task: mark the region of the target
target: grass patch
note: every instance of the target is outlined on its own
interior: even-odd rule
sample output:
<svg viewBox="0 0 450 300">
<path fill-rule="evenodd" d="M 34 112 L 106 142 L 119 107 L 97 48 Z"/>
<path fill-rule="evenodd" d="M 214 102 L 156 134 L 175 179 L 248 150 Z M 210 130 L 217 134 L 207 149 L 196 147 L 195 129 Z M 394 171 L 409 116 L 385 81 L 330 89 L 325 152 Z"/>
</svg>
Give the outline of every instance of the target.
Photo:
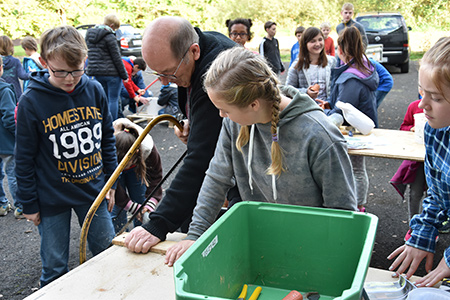
<svg viewBox="0 0 450 300">
<path fill-rule="evenodd" d="M 18 46 L 14 46 L 14 54 L 13 56 L 20 59 L 21 60 L 26 56 L 25 51 L 20 45 Z"/>
<path fill-rule="evenodd" d="M 280 53 L 281 61 L 284 62 L 290 62 L 290 50 L 284 49 L 280 49 Z"/>
<path fill-rule="evenodd" d="M 415 52 L 411 52 L 410 55 L 410 60 L 414 60 L 413 61 L 422 59 L 422 58 L 425 53 L 425 51 L 419 51 Z"/>
</svg>

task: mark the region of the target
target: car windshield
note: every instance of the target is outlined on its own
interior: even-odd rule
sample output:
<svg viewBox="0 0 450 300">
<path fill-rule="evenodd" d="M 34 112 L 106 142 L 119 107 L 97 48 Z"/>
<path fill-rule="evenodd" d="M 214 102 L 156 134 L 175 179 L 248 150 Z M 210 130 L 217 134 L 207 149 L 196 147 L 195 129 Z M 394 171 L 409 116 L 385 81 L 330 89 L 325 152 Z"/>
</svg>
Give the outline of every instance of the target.
<svg viewBox="0 0 450 300">
<path fill-rule="evenodd" d="M 400 18 L 399 17 L 391 16 L 364 16 L 358 18 L 358 22 L 360 22 L 364 27 L 366 31 L 370 32 L 376 31 L 374 32 L 383 31 L 392 31 L 396 30 L 401 27 L 402 27 L 402 23 Z"/>
<path fill-rule="evenodd" d="M 139 31 L 135 28 L 131 26 L 122 26 L 121 25 L 120 30 L 123 36 L 124 35 L 128 36 L 130 35 L 139 34 Z"/>
</svg>

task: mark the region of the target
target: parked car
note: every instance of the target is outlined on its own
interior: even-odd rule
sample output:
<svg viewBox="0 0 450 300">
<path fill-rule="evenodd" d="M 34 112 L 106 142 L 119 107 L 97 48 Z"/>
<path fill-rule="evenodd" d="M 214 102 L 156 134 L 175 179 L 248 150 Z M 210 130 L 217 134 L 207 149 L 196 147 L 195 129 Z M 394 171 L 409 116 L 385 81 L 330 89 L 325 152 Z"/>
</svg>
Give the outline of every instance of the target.
<svg viewBox="0 0 450 300">
<path fill-rule="evenodd" d="M 407 26 L 405 20 L 401 14 L 397 13 L 377 12 L 379 13 L 371 13 L 359 14 L 355 19 L 364 26 L 369 44 L 383 44 L 383 55 L 381 63 L 400 67 L 402 73 L 409 73 L 409 62 L 410 52 L 408 31 L 412 28 Z"/>
<path fill-rule="evenodd" d="M 121 50 L 123 56 L 130 56 L 132 55 L 137 57 L 141 56 L 142 40 L 142 34 L 140 30 L 128 24 L 122 24 L 116 32 L 116 36 L 119 41 Z"/>
<path fill-rule="evenodd" d="M 116 37 L 118 41 L 121 51 L 122 56 L 134 56 L 138 57 L 141 56 L 142 38 L 141 31 L 128 24 L 122 24 L 116 32 Z M 88 29 L 96 26 L 96 24 L 86 24 L 84 25 L 80 25 L 75 28 L 81 33 L 84 38 Z"/>
</svg>

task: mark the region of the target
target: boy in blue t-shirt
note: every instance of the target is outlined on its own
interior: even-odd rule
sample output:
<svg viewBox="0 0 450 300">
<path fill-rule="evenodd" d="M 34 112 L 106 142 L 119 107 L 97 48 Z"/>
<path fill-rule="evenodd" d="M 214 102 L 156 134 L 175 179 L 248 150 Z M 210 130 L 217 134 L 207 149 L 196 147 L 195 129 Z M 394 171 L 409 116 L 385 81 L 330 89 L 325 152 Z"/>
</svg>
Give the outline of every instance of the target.
<svg viewBox="0 0 450 300">
<path fill-rule="evenodd" d="M 16 153 L 16 174 L 18 183 L 17 198 L 23 206 L 23 215 L 38 227 L 41 238 L 41 247 L 42 273 L 40 279 L 42 287 L 68 272 L 69 239 L 72 210 L 76 213 L 81 224 L 95 199 L 117 166 L 112 120 L 105 92 L 100 84 L 84 75 L 84 65 L 87 54 L 87 47 L 84 39 L 76 29 L 70 26 L 61 26 L 46 31 L 40 38 L 41 62 L 46 69 L 32 74 L 30 84 L 20 99 L 17 116 Z M 106 196 L 107 200 L 101 204 L 92 220 L 87 238 L 91 252 L 95 255 L 106 249 L 114 236 L 114 229 L 109 213 L 114 205 L 114 192 L 112 188 Z"/>
<path fill-rule="evenodd" d="M 299 52 L 300 46 L 299 46 L 301 38 L 305 29 L 303 26 L 298 26 L 295 31 L 295 35 L 298 41 L 292 46 L 291 51 L 291 58 L 289 66 L 289 68 L 296 59 L 297 59 Z"/>
</svg>

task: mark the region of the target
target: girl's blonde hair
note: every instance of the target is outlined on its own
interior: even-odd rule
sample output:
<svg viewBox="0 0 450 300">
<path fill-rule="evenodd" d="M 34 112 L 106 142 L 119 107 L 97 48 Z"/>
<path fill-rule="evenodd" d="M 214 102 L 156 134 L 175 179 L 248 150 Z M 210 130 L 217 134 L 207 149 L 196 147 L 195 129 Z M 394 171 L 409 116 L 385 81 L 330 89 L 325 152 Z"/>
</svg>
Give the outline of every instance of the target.
<svg viewBox="0 0 450 300">
<path fill-rule="evenodd" d="M 421 67 L 425 65 L 429 65 L 431 67 L 430 74 L 432 80 L 436 87 L 448 102 L 450 102 L 450 95 L 445 95 L 442 88 L 443 85 L 450 85 L 450 37 L 443 37 L 438 40 L 434 46 L 433 46 L 426 52 L 421 61 Z"/>
<path fill-rule="evenodd" d="M 243 108 L 248 106 L 257 99 L 261 101 L 266 101 L 272 104 L 272 114 L 271 129 L 272 137 L 271 154 L 272 162 L 267 171 L 268 174 L 280 175 L 283 170 L 282 151 L 278 141 L 278 135 L 277 128 L 279 120 L 281 93 L 277 76 L 271 69 L 263 57 L 241 47 L 234 47 L 223 52 L 215 59 L 205 76 L 204 85 L 205 89 L 212 89 L 222 97 L 228 104 Z M 249 126 L 242 126 L 238 137 L 236 141 L 236 146 L 239 151 L 249 142 Z"/>
</svg>

